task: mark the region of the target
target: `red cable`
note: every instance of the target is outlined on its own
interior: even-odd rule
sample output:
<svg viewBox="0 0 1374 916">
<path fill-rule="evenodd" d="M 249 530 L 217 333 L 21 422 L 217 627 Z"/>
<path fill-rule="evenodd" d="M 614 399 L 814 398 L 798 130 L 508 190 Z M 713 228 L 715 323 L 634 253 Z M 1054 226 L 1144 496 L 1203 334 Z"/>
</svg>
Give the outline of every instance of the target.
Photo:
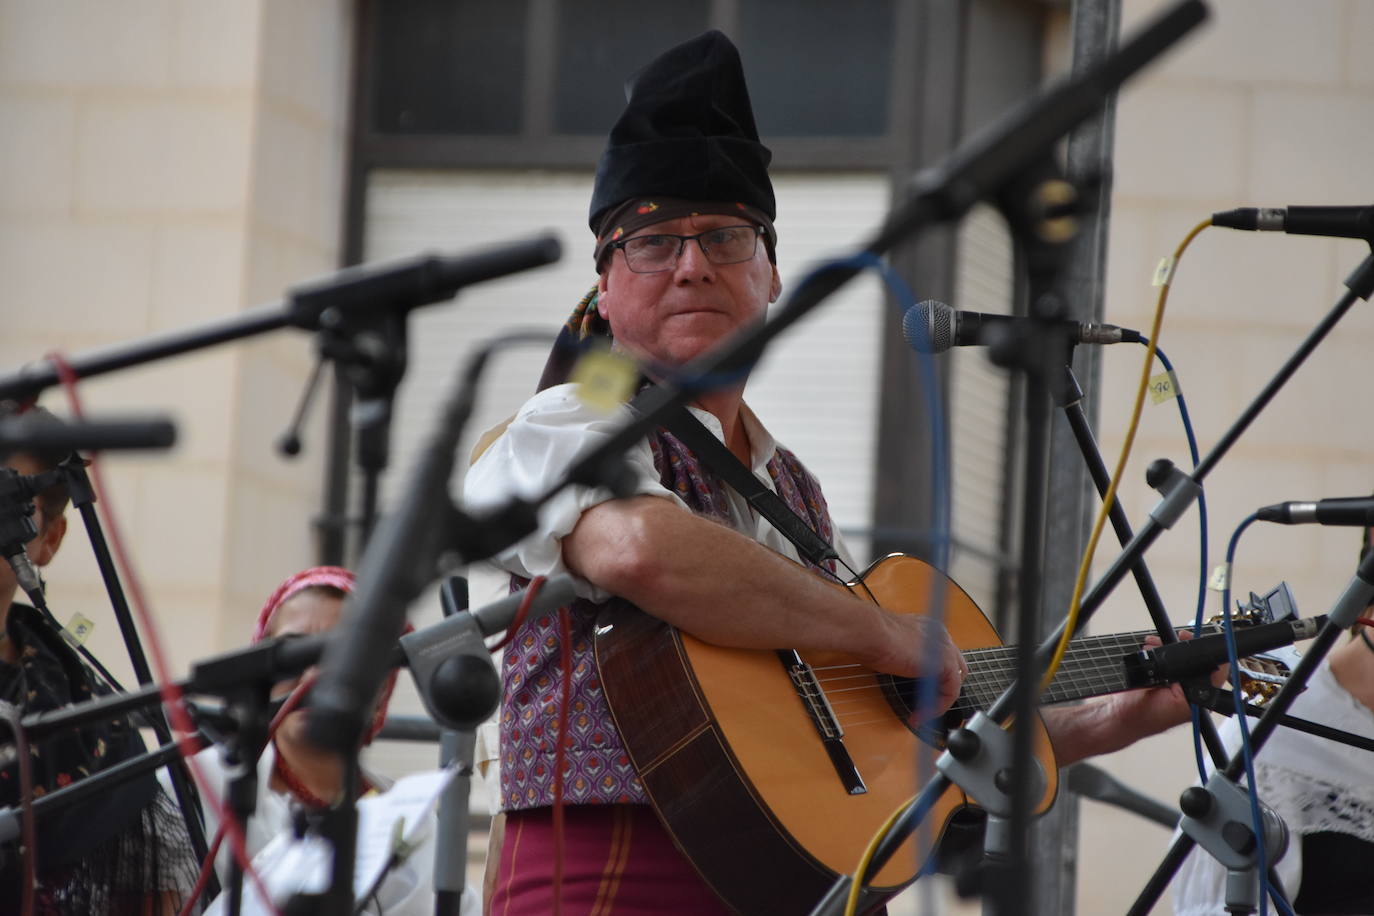
<svg viewBox="0 0 1374 916">
<path fill-rule="evenodd" d="M 203 861 L 196 883 L 190 892 L 177 916 L 190 916 L 198 900 L 207 887 L 214 863 L 226 832 L 223 822 L 221 822 L 210 846 L 206 857 Z"/>
<path fill-rule="evenodd" d="M 501 650 L 508 644 L 525 621 L 533 601 L 548 578 L 544 576 L 536 576 L 531 580 L 524 593 L 522 600 L 512 621 L 508 627 L 505 634 L 498 642 L 491 646 L 489 652 L 494 653 Z"/>
<path fill-rule="evenodd" d="M 197 901 L 204 892 L 218 852 L 225 834 L 225 822 L 221 821 L 206 857 L 203 862 L 196 883 L 178 916 L 189 916 Z M 270 741 L 286 716 L 299 706 L 319 675 L 313 673 L 305 675 L 284 702 L 269 724 L 268 737 Z"/>
<path fill-rule="evenodd" d="M 564 857 L 563 780 L 564 752 L 571 684 L 571 646 L 570 623 L 567 607 L 559 608 L 560 636 L 560 659 L 564 674 L 561 686 L 557 734 L 556 732 L 553 817 L 554 841 L 553 883 L 553 913 L 560 916 Z M 506 646 L 524 623 L 534 599 L 546 581 L 546 576 L 536 576 L 530 582 L 525 591 L 520 605 L 504 636 L 489 649 L 493 654 Z"/>
<path fill-rule="evenodd" d="M 34 893 L 37 883 L 36 875 L 37 865 L 36 831 L 32 806 L 33 780 L 31 769 L 31 758 L 26 735 L 21 724 L 22 710 L 16 705 L 3 702 L 0 706 L 0 717 L 4 718 L 13 733 L 17 755 L 20 795 L 23 882 L 21 912 L 26 916 L 32 916 L 35 904 Z"/>
<path fill-rule="evenodd" d="M 108 532 L 108 540 L 118 566 L 122 569 L 132 605 L 148 641 L 151 659 L 158 679 L 164 707 L 174 727 L 180 733 L 177 746 L 203 796 L 211 805 L 227 830 L 233 852 L 259 893 L 261 899 L 275 916 L 280 916 L 260 877 L 251 866 L 242 826 L 211 791 L 203 773 L 193 757 L 194 727 L 182 702 L 180 688 L 170 678 L 155 623 L 148 612 L 140 580 L 123 549 L 123 539 L 97 463 L 93 454 L 88 468 L 96 496 L 96 507 Z M 74 415 L 80 420 L 85 415 L 76 389 L 77 375 L 61 354 L 54 351 L 48 355 L 66 392 Z"/>
</svg>

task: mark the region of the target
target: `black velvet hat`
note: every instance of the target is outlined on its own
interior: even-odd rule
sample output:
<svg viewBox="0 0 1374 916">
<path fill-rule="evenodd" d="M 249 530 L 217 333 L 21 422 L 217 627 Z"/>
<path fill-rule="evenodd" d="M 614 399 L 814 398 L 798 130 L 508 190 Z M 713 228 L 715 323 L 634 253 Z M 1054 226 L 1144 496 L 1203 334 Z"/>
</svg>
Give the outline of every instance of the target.
<svg viewBox="0 0 1374 916">
<path fill-rule="evenodd" d="M 597 257 L 618 227 L 611 224 L 628 203 L 666 198 L 734 206 L 765 226 L 770 251 L 775 240 L 772 222 L 776 215 L 775 197 L 767 169 L 772 154 L 759 140 L 738 50 L 723 33 L 713 30 L 666 51 L 627 81 L 627 106 L 612 130 L 598 165 L 589 216 L 590 229 L 598 236 Z"/>
</svg>

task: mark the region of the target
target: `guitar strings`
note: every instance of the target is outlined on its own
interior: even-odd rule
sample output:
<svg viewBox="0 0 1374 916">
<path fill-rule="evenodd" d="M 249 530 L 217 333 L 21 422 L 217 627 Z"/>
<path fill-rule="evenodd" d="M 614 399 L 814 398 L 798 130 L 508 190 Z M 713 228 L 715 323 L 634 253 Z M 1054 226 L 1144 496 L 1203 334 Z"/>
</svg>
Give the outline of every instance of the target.
<svg viewBox="0 0 1374 916">
<path fill-rule="evenodd" d="M 1144 633 L 1092 639 L 1092 645 L 1076 645 L 1066 655 L 1074 664 L 1064 666 L 1045 695 L 1046 702 L 1056 702 L 1126 688 L 1125 676 L 1121 666 L 1121 656 L 1138 649 Z M 817 679 L 839 724 L 846 729 L 894 721 L 890 715 L 860 721 L 846 716 L 855 712 L 851 707 L 862 706 L 860 714 L 871 714 L 871 694 L 883 694 L 885 689 L 876 672 L 855 663 L 816 667 L 813 672 L 837 672 Z M 952 709 L 969 712 L 988 707 L 1012 683 L 1015 648 L 995 647 L 964 652 L 972 669 Z"/>
<path fill-rule="evenodd" d="M 1139 651 L 1150 631 L 1075 639 L 1065 654 L 1065 663 L 1042 696 L 1042 701 L 1049 704 L 1128 689 L 1122 658 Z M 893 722 L 891 714 L 861 720 L 845 719 L 846 715 L 871 715 L 872 695 L 883 696 L 889 687 L 881 682 L 877 672 L 856 663 L 816 666 L 812 672 L 839 725 L 847 729 Z M 1017 647 L 995 646 L 962 652 L 971 669 L 951 709 L 962 714 L 989 707 L 1014 681 Z"/>
</svg>

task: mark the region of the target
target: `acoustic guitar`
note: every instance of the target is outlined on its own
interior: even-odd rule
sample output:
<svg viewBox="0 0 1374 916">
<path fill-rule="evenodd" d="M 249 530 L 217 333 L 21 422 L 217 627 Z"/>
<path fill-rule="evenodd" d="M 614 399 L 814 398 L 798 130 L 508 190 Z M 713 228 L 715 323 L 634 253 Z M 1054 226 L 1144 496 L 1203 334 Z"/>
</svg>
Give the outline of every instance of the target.
<svg viewBox="0 0 1374 916">
<path fill-rule="evenodd" d="M 891 554 L 842 587 L 895 613 L 924 613 L 936 586 L 944 589 L 946 626 L 970 667 L 960 696 L 937 729 L 911 726 L 910 682 L 863 668 L 839 653 L 733 649 L 707 644 L 639 611 L 606 609 L 596 623 L 595 652 L 602 686 L 632 761 L 662 822 L 697 870 L 728 905 L 745 914 L 808 913 L 841 874 L 852 873 L 871 838 L 892 813 L 918 792 L 918 756 L 929 774 L 945 730 L 992 704 L 1013 679 L 1016 649 L 1003 647 L 993 626 L 959 586 L 927 564 L 909 556 Z M 1052 704 L 1130 689 L 1121 659 L 1139 650 L 1147 632 L 1075 638 L 1042 702 Z M 953 786 L 938 801 L 925 822 L 878 873 L 862 899 L 862 912 L 893 896 L 919 876 L 952 816 L 973 802 Z M 1048 781 L 1036 813 L 1050 807 L 1057 792 L 1057 768 L 1043 724 L 1036 722 L 1035 748 Z"/>
</svg>

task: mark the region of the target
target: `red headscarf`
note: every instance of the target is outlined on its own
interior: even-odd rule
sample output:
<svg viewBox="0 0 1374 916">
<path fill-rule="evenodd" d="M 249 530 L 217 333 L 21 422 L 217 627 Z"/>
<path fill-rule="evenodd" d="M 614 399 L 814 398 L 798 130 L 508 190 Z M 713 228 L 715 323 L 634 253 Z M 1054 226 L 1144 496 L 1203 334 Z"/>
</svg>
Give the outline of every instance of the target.
<svg viewBox="0 0 1374 916">
<path fill-rule="evenodd" d="M 331 566 L 320 566 L 306 569 L 291 576 L 281 583 L 263 605 L 253 632 L 251 641 L 255 643 L 265 638 L 273 616 L 289 599 L 310 588 L 331 587 L 347 594 L 352 593 L 356 580 L 354 574 L 346 568 Z M 369 744 L 381 729 L 384 721 L 388 704 L 397 679 L 397 671 L 393 670 L 388 676 L 381 690 L 373 720 L 362 743 Z M 405 632 L 413 630 L 412 626 L 407 622 Z"/>
</svg>

